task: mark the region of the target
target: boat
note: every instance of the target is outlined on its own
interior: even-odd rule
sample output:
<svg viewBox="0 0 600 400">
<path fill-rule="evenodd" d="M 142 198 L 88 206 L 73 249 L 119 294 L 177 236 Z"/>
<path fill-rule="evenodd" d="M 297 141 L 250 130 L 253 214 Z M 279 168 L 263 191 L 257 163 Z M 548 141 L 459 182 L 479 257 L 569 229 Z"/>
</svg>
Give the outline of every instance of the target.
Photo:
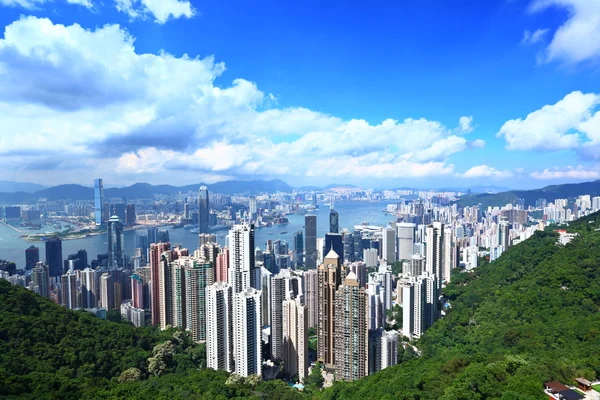
<svg viewBox="0 0 600 400">
<path fill-rule="evenodd" d="M 280 232 L 280 234 L 286 234 L 289 232 L 285 231 L 281 231 L 283 232 Z"/>
<path fill-rule="evenodd" d="M 190 233 L 199 233 L 199 228 L 192 228 L 191 230 L 190 228 Z"/>
</svg>

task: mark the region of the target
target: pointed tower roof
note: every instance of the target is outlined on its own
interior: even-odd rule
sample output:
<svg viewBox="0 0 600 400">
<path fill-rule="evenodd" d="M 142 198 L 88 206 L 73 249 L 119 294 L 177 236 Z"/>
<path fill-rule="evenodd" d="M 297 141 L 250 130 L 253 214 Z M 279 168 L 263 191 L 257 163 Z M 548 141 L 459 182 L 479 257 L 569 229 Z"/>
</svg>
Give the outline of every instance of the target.
<svg viewBox="0 0 600 400">
<path fill-rule="evenodd" d="M 339 260 L 339 256 L 333 249 L 333 247 L 327 254 L 325 257 L 327 259 L 334 258 L 338 258 Z"/>
</svg>

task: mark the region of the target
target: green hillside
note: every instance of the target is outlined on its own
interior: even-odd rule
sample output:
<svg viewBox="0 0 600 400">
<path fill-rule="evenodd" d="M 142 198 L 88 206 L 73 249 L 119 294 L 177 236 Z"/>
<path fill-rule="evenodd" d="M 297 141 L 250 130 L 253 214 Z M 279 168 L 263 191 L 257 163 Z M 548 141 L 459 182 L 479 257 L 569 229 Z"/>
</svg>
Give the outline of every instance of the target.
<svg viewBox="0 0 600 400">
<path fill-rule="evenodd" d="M 291 399 L 300 398 L 335 399 L 543 399 L 542 382 L 553 379 L 569 383 L 578 375 L 593 380 L 600 376 L 600 230 L 600 214 L 596 214 L 570 225 L 569 229 L 580 233 L 579 237 L 565 247 L 557 246 L 554 232 L 540 232 L 530 239 L 512 248 L 495 262 L 482 266 L 472 273 L 458 273 L 446 291 L 452 308 L 446 317 L 436 323 L 417 344 L 423 354 L 419 358 L 409 351 L 402 355 L 403 363 L 354 383 L 335 383 L 333 388 L 320 392 L 300 393 L 288 388 L 283 382 L 240 382 L 227 384 L 227 373 L 204 369 L 204 348 L 191 343 L 183 332 L 158 332 L 151 328 L 137 329 L 130 325 L 103 321 L 85 313 L 68 311 L 34 294 L 0 280 L 0 396 L 34 398 L 230 398 Z"/>
</svg>

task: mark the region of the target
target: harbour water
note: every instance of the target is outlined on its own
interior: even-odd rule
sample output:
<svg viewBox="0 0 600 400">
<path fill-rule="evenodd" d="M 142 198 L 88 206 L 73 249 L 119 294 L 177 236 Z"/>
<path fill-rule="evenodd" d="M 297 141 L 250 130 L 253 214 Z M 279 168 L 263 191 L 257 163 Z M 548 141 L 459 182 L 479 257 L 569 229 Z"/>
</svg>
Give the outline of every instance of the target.
<svg viewBox="0 0 600 400">
<path fill-rule="evenodd" d="M 394 220 L 393 216 L 387 215 L 382 211 L 392 200 L 367 202 L 361 201 L 336 202 L 335 207 L 340 217 L 340 227 L 353 230 L 354 226 L 364 223 L 374 225 L 383 226 Z M 40 260 L 45 260 L 45 251 L 44 242 L 29 243 L 20 238 L 22 234 L 0 223 L 0 258 L 16 262 L 18 270 L 25 267 L 25 250 L 32 244 L 40 248 Z M 264 249 L 266 241 L 279 239 L 288 241 L 292 249 L 292 238 L 294 233 L 300 230 L 304 231 L 304 215 L 288 215 L 289 224 L 266 227 L 256 229 L 255 236 L 256 246 Z M 89 260 L 96 258 L 98 254 L 107 253 L 107 235 L 100 235 L 80 239 L 63 241 L 63 259 L 81 249 L 87 250 Z M 192 251 L 198 247 L 198 235 L 182 228 L 175 229 L 168 227 L 170 239 L 171 243 L 179 243 Z M 329 206 L 321 204 L 319 209 L 314 211 L 312 215 L 317 215 L 317 236 L 322 238 L 329 228 Z M 145 229 L 132 231 L 125 231 L 125 251 L 126 255 L 132 255 L 135 247 L 135 237 L 146 233 Z M 218 242 L 223 246 L 228 230 L 215 231 Z"/>
</svg>

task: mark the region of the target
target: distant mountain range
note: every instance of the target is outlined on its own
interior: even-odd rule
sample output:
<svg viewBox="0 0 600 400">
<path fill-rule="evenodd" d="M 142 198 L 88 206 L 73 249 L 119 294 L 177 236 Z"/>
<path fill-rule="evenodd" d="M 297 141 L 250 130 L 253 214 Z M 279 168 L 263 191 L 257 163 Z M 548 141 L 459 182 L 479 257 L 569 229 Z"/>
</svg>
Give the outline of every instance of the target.
<svg viewBox="0 0 600 400">
<path fill-rule="evenodd" d="M 231 195 L 238 193 L 258 194 L 263 193 L 273 193 L 279 191 L 288 192 L 294 189 L 281 180 L 276 179 L 268 181 L 261 180 L 247 181 L 230 180 L 211 184 L 198 184 L 182 186 L 162 185 L 153 185 L 145 183 L 138 183 L 124 188 L 105 188 L 104 192 L 105 198 L 125 198 L 129 199 L 152 198 L 156 195 L 172 195 L 182 192 L 196 191 L 203 185 L 207 186 L 210 192 Z M 21 191 L 9 193 L 5 192 L 0 192 L 0 204 L 18 204 L 35 202 L 42 197 L 50 201 L 70 199 L 71 200 L 92 200 L 94 188 L 75 184 L 65 184 L 31 192 Z"/>
<path fill-rule="evenodd" d="M 11 193 L 18 192 L 25 192 L 32 193 L 44 189 L 45 187 L 41 185 L 32 183 L 24 182 L 18 182 L 12 181 L 0 180 L 0 193 L 5 192 Z"/>
<path fill-rule="evenodd" d="M 537 199 L 543 198 L 550 202 L 558 198 L 564 198 L 571 199 L 581 195 L 600 196 L 600 180 L 595 181 L 571 184 L 551 185 L 539 189 L 529 190 L 513 190 L 493 194 L 485 193 L 476 194 L 468 196 L 464 196 L 456 202 L 460 206 L 468 206 L 480 204 L 485 208 L 489 206 L 501 206 L 515 202 L 519 199 L 525 200 L 525 206 L 535 205 Z"/>
<path fill-rule="evenodd" d="M 472 194 L 473 193 L 486 193 L 493 194 L 503 192 L 510 191 L 510 188 L 506 187 L 500 187 L 492 185 L 488 186 L 476 185 L 478 186 L 464 187 L 452 187 L 437 189 L 441 191 L 447 191 L 462 192 L 464 193 L 470 190 Z"/>
</svg>

